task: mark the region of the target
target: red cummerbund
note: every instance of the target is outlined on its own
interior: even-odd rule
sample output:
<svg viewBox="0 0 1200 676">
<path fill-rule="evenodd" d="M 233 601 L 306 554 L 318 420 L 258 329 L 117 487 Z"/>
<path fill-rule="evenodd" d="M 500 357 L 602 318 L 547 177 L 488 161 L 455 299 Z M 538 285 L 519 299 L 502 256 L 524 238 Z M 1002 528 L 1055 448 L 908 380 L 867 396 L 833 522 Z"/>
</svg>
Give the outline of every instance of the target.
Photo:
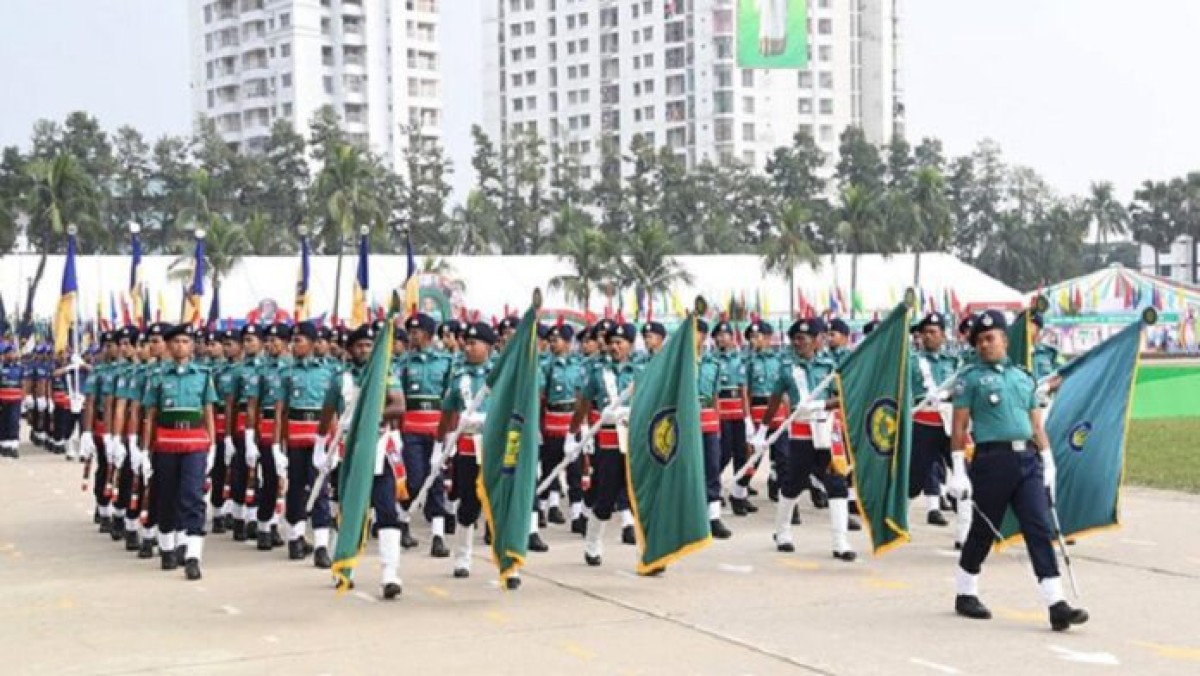
<svg viewBox="0 0 1200 676">
<path fill-rule="evenodd" d="M 404 413 L 402 429 L 403 433 L 431 436 L 436 436 L 441 415 L 439 410 L 408 410 Z"/>
<path fill-rule="evenodd" d="M 943 427 L 943 422 L 940 413 L 936 410 L 921 410 L 915 412 L 913 415 L 914 422 L 926 425 L 938 427 Z"/>
<path fill-rule="evenodd" d="M 619 439 L 617 429 L 613 426 L 605 426 L 600 429 L 596 435 L 596 443 L 598 448 L 611 449 L 619 449 Z"/>
<path fill-rule="evenodd" d="M 287 438 L 288 446 L 296 448 L 310 448 L 314 446 L 318 435 L 319 421 L 305 421 L 289 420 L 287 424 Z"/>
<path fill-rule="evenodd" d="M 52 402 L 56 407 L 66 409 L 70 407 L 70 399 L 68 395 L 65 391 L 52 391 Z"/>
<path fill-rule="evenodd" d="M 558 438 L 565 437 L 568 432 L 573 416 L 573 412 L 558 412 L 546 411 L 543 416 L 543 435 L 547 437 Z"/>
<path fill-rule="evenodd" d="M 457 441 L 457 454 L 468 457 L 476 457 L 476 448 L 474 435 L 461 435 Z"/>
<path fill-rule="evenodd" d="M 155 452 L 174 453 L 182 453 L 203 452 L 209 450 L 211 443 L 206 430 L 202 427 L 187 429 L 160 428 L 156 430 L 154 448 Z"/>
<path fill-rule="evenodd" d="M 736 420 L 740 422 L 745 416 L 742 398 L 717 398 L 717 408 L 721 421 Z"/>
<path fill-rule="evenodd" d="M 790 426 L 789 431 L 790 438 L 795 439 L 812 439 L 812 430 L 811 425 L 807 422 L 797 421 L 793 421 Z"/>
<path fill-rule="evenodd" d="M 276 422 L 273 417 L 269 419 L 262 419 L 258 421 L 257 431 L 260 439 L 270 443 L 274 436 Z"/>
<path fill-rule="evenodd" d="M 235 422 L 235 431 L 238 433 L 244 433 L 246 428 L 246 412 L 239 412 L 236 417 Z"/>
<path fill-rule="evenodd" d="M 771 428 L 777 427 L 785 421 L 787 417 L 786 407 L 782 406 L 777 406 L 776 411 L 770 423 Z M 766 413 L 768 407 L 765 405 L 751 406 L 751 416 L 753 421 L 757 424 L 761 424 L 762 420 Z"/>
<path fill-rule="evenodd" d="M 21 389 L 17 388 L 4 388 L 0 390 L 0 403 L 6 403 L 10 404 L 15 403 L 20 403 L 23 399 L 23 393 Z"/>
<path fill-rule="evenodd" d="M 593 426 L 600 421 L 601 417 L 600 411 L 593 408 L 589 413 L 588 420 L 589 426 Z"/>
<path fill-rule="evenodd" d="M 717 409 L 711 408 L 700 408 L 700 424 L 702 433 L 719 433 L 720 429 L 720 418 Z"/>
</svg>

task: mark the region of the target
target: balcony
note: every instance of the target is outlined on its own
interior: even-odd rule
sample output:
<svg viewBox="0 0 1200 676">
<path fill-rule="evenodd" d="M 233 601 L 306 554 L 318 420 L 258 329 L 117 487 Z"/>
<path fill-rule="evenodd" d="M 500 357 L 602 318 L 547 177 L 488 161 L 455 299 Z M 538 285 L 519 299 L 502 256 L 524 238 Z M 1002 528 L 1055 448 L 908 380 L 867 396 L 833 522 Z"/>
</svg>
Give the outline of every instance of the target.
<svg viewBox="0 0 1200 676">
<path fill-rule="evenodd" d="M 343 15 L 350 16 L 363 16 L 363 6 L 361 0 L 342 0 L 341 7 Z"/>
</svg>

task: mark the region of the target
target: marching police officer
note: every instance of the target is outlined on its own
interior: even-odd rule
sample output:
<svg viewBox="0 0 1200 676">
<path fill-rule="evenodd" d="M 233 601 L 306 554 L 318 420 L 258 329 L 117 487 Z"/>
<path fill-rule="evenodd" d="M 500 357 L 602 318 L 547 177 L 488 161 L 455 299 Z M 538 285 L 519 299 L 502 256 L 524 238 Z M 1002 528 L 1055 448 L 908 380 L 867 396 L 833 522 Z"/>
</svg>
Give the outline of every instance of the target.
<svg viewBox="0 0 1200 676">
<path fill-rule="evenodd" d="M 240 359 L 223 373 L 222 377 L 230 380 L 222 387 L 225 391 L 225 413 L 227 434 L 232 434 L 234 445 L 230 482 L 234 516 L 232 533 L 234 541 L 257 541 L 257 465 L 259 453 L 256 440 L 256 431 L 249 413 L 250 398 L 257 393 L 257 373 L 267 359 L 262 353 L 262 328 L 249 322 L 240 331 L 241 349 L 232 352 L 241 352 Z"/>
<path fill-rule="evenodd" d="M 948 432 L 951 414 L 949 403 L 944 403 L 948 396 L 936 390 L 956 373 L 958 360 L 945 350 L 945 317 L 937 312 L 929 312 L 916 325 L 920 348 L 910 355 L 910 387 L 913 402 L 912 455 L 909 478 L 909 497 L 913 498 L 923 493 L 926 499 L 927 521 L 930 525 L 947 526 L 948 522 L 940 510 L 940 498 L 943 469 L 950 461 L 950 440 Z"/>
<path fill-rule="evenodd" d="M 716 363 L 718 374 L 717 390 L 715 396 L 720 425 L 719 441 L 721 453 L 720 466 L 722 470 L 732 462 L 734 472 L 740 471 L 747 459 L 748 448 L 747 441 L 755 432 L 753 422 L 749 416 L 749 402 L 746 384 L 746 368 L 741 351 L 737 348 L 733 326 L 727 321 L 721 320 L 712 327 L 711 335 L 717 349 L 708 353 Z M 732 486 L 730 496 L 730 505 L 735 515 L 743 516 L 758 510 L 749 500 L 748 488 L 749 480 L 747 476 Z"/>
<path fill-rule="evenodd" d="M 541 387 L 543 406 L 542 424 L 541 475 L 543 481 L 564 460 L 564 442 L 569 429 L 576 399 L 583 382 L 583 369 L 570 353 L 575 330 L 569 325 L 560 323 L 549 328 L 547 334 L 550 356 L 541 369 Z M 555 481 L 539 497 L 539 509 L 545 514 L 548 523 L 563 524 L 566 520 L 559 506 L 562 491 L 560 481 Z M 567 492 L 572 522 L 582 517 L 582 496 L 578 464 L 574 462 L 567 466 Z"/>
<path fill-rule="evenodd" d="M 147 410 L 142 435 L 155 459 L 153 464 L 156 480 L 154 496 L 158 503 L 159 526 L 163 539 L 160 543 L 163 570 L 172 570 L 178 566 L 176 547 L 183 546 L 186 578 L 193 581 L 201 579 L 206 509 L 204 494 L 205 479 L 215 458 L 215 427 L 213 407 L 217 402 L 216 390 L 208 370 L 191 362 L 194 346 L 192 329 L 184 323 L 172 327 L 165 332 L 171 358 L 159 371 L 148 387 L 142 403 Z M 186 534 L 185 543 L 176 542 L 176 530 Z"/>
<path fill-rule="evenodd" d="M 256 514 L 257 522 L 256 546 L 259 551 L 268 551 L 284 542 L 278 528 L 278 519 L 285 501 L 287 459 L 281 447 L 273 445 L 276 427 L 283 422 L 276 418 L 276 404 L 282 396 L 282 373 L 290 362 L 286 349 L 291 337 L 290 325 L 277 322 L 265 329 L 266 358 L 262 360 L 248 382 L 247 425 L 248 433 L 252 426 L 258 434 L 253 446 L 247 441 L 247 461 L 258 458 L 261 474 L 256 496 L 257 504 Z M 263 448 L 269 449 L 267 453 L 262 452 Z"/>
<path fill-rule="evenodd" d="M 22 406 L 27 392 L 25 368 L 19 361 L 16 346 L 11 343 L 0 340 L 0 397 L 0 456 L 15 458 L 19 457 L 19 435 Z"/>
<path fill-rule="evenodd" d="M 994 309 L 979 314 L 971 331 L 971 340 L 980 360 L 956 382 L 952 444 L 953 469 L 948 486 L 953 494 L 972 497 L 979 517 L 974 520 L 961 553 L 956 578 L 956 613 L 972 619 L 990 619 L 991 613 L 979 599 L 978 580 L 981 568 L 992 547 L 994 530 L 1010 507 L 1018 519 L 1053 630 L 1062 631 L 1088 620 L 1086 611 L 1069 607 L 1064 597 L 1056 558 L 1051 544 L 1052 530 L 1050 513 L 1055 474 L 1052 452 L 1043 427 L 1032 374 L 1006 359 L 1008 345 L 1005 316 Z M 968 474 L 964 451 L 969 431 L 975 441 L 975 453 Z"/>
<path fill-rule="evenodd" d="M 710 532 L 713 538 L 725 540 L 733 534 L 721 521 L 721 477 L 724 456 L 721 445 L 721 423 L 717 397 L 721 383 L 721 361 L 710 351 L 703 351 L 703 343 L 708 332 L 707 322 L 697 319 L 696 335 L 697 353 L 702 355 L 697 366 L 697 388 L 699 400 L 701 433 L 704 463 L 706 495 Z M 738 498 L 732 498 L 736 505 Z M 741 515 L 746 514 L 743 508 Z"/>
</svg>

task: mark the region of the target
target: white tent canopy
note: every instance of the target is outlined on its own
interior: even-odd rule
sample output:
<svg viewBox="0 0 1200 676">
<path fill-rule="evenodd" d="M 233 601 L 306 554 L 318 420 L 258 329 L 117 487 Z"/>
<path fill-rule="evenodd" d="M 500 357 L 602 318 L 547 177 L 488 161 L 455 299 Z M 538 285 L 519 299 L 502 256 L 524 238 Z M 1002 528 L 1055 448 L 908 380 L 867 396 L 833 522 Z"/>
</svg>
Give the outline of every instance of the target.
<svg viewBox="0 0 1200 676">
<path fill-rule="evenodd" d="M 548 308 L 573 306 L 557 291 L 549 290 L 548 279 L 573 272 L 568 262 L 556 256 L 453 256 L 443 258 L 451 268 L 450 276 L 464 283 L 463 304 L 486 315 L 499 314 L 504 306 L 525 307 L 535 286 L 543 288 Z M 672 292 L 686 306 L 699 293 L 715 304 L 723 304 L 731 293 L 753 305 L 757 297 L 768 317 L 787 314 L 790 294 L 786 277 L 764 274 L 759 256 L 681 256 L 676 259 L 693 277 L 693 284 L 677 286 Z M 221 283 L 221 316 L 243 317 L 263 299 L 274 299 L 282 309 L 292 309 L 299 257 L 244 257 Z M 1010 304 L 1022 301 L 1021 293 L 948 254 L 922 254 L 919 286 L 925 295 L 941 300 L 951 289 L 961 304 Z M 913 285 L 913 254 L 863 255 L 858 260 L 858 288 L 866 312 L 886 309 L 901 298 L 905 289 Z M 93 316 L 99 300 L 107 314 L 110 295 L 119 299 L 129 286 L 129 256 L 81 256 L 76 260 L 81 312 L 85 319 Z M 844 298 L 850 299 L 851 256 L 840 254 L 835 262 L 825 255 L 816 269 L 804 265 L 796 269 L 795 286 L 810 304 L 822 309 L 828 306 L 831 289 L 840 288 Z M 142 283 L 149 289 L 153 306 L 158 307 L 160 295 L 165 304 L 164 317 L 175 319 L 181 302 L 182 286 L 168 282 L 167 270 L 175 256 L 145 256 L 142 265 Z M 37 255 L 12 255 L 0 258 L 0 292 L 10 314 L 23 308 L 26 286 L 37 265 Z M 402 255 L 372 255 L 370 259 L 370 297 L 385 306 L 391 290 L 404 281 L 407 260 Z M 332 311 L 336 257 L 315 255 L 311 260 L 310 290 L 314 315 Z M 33 310 L 37 317 L 51 317 L 58 298 L 64 256 L 50 256 Z M 343 257 L 340 314 L 348 317 L 356 263 L 354 254 Z M 596 292 L 590 309 L 600 312 L 609 301 Z M 211 279 L 206 284 L 205 309 L 212 296 Z M 655 307 L 655 314 L 665 314 L 670 308 Z M 627 307 L 632 293 L 626 292 Z"/>
</svg>

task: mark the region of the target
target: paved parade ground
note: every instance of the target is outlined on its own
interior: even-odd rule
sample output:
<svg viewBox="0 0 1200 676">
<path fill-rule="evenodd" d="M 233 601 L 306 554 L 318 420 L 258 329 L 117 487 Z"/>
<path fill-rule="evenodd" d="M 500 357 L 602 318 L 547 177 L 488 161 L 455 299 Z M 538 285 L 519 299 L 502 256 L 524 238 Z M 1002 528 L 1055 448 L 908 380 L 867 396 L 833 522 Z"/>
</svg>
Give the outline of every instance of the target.
<svg viewBox="0 0 1200 676">
<path fill-rule="evenodd" d="M 914 508 L 914 542 L 884 557 L 845 564 L 829 557 L 827 515 L 803 503 L 795 554 L 777 554 L 770 541 L 770 503 L 760 496 L 761 512 L 746 518 L 724 517 L 735 534 L 674 566 L 660 579 L 634 576 L 634 548 L 620 544 L 618 528 L 610 528 L 603 568 L 584 566 L 581 538 L 553 525 L 546 536 L 552 551 L 533 555 L 520 592 L 502 592 L 481 544 L 470 580 L 451 579 L 450 560 L 428 558 L 428 531 L 416 529 L 423 546 L 403 556 L 404 595 L 397 602 L 378 601 L 378 569 L 373 540 L 361 565 L 357 590 L 337 598 L 324 571 L 286 560 L 286 547 L 264 554 L 224 536 L 209 538 L 202 582 L 185 583 L 182 571 L 160 572 L 158 559 L 138 560 L 91 525 L 91 496 L 80 492 L 80 465 L 26 446 L 19 461 L 0 460 L 0 646 L 5 674 L 380 674 L 384 673 L 677 674 L 981 674 L 1200 673 L 1200 496 L 1127 488 L 1123 499 L 1125 528 L 1082 541 L 1071 551 L 1091 622 L 1066 634 L 1051 633 L 1023 549 L 995 553 L 985 567 L 981 591 L 996 617 L 988 623 L 960 619 L 953 614 L 954 554 L 949 530 L 924 525 L 924 515 Z M 860 553 L 866 546 L 861 534 L 852 534 Z"/>
</svg>

